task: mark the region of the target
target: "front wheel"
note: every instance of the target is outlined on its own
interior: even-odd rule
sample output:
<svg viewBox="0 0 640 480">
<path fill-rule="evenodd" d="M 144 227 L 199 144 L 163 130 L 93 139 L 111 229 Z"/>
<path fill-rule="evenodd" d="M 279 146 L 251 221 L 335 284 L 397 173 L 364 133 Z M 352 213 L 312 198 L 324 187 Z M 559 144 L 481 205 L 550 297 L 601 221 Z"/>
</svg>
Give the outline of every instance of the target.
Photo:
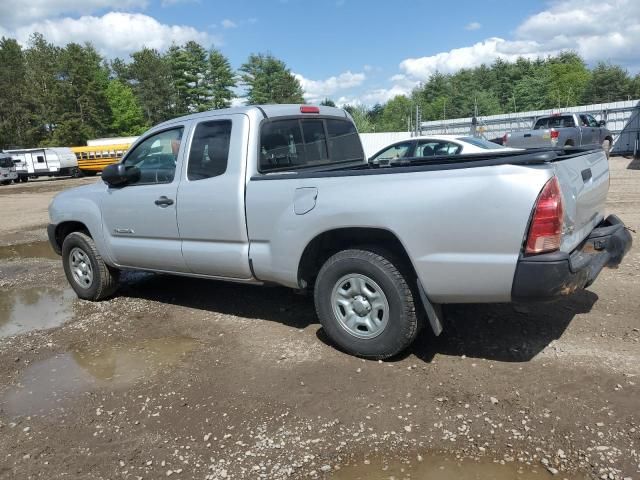
<svg viewBox="0 0 640 480">
<path fill-rule="evenodd" d="M 418 321 L 416 315 L 413 293 L 406 279 L 397 266 L 386 256 L 367 250 L 352 249 L 339 252 L 328 259 L 322 267 L 316 280 L 314 297 L 316 310 L 321 323 L 330 339 L 348 353 L 367 358 L 382 359 L 391 357 L 405 350 L 414 340 L 418 332 Z"/>
<path fill-rule="evenodd" d="M 93 239 L 87 234 L 80 232 L 73 232 L 65 238 L 62 247 L 62 254 L 63 266 L 67 279 L 79 298 L 96 301 L 104 299 L 113 294 L 117 288 L 119 272 L 105 264 L 97 249 Z"/>
</svg>

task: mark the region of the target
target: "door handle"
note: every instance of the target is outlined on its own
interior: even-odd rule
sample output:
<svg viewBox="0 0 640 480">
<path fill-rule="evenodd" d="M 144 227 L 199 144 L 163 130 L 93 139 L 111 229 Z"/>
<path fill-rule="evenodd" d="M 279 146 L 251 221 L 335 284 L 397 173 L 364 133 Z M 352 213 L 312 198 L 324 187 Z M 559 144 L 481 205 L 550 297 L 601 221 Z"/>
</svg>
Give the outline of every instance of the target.
<svg viewBox="0 0 640 480">
<path fill-rule="evenodd" d="M 174 204 L 174 200 L 169 198 L 165 196 L 161 196 L 161 197 L 157 199 L 154 203 L 158 206 L 164 208 L 166 207 Z"/>
</svg>

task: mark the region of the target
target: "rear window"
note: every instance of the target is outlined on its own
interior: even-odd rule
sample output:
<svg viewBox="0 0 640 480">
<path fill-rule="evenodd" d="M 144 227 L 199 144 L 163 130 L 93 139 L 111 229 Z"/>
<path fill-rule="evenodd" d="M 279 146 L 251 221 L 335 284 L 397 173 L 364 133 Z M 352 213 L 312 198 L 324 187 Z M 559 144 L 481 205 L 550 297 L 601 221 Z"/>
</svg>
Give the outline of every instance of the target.
<svg viewBox="0 0 640 480">
<path fill-rule="evenodd" d="M 458 140 L 460 140 L 480 148 L 485 149 L 498 149 L 507 148 L 503 146 L 482 138 L 474 137 L 459 137 Z"/>
<path fill-rule="evenodd" d="M 360 140 L 354 125 L 347 120 L 315 118 L 311 119 L 297 119 L 275 120 L 264 124 L 261 131 L 260 158 L 259 170 L 263 172 L 275 170 L 309 167 L 349 161 L 364 160 L 364 155 Z"/>
<path fill-rule="evenodd" d="M 537 120 L 534 126 L 534 130 L 542 129 L 555 128 L 562 128 L 575 127 L 575 123 L 572 115 L 565 115 L 563 116 L 557 116 L 547 117 L 541 118 Z"/>
</svg>

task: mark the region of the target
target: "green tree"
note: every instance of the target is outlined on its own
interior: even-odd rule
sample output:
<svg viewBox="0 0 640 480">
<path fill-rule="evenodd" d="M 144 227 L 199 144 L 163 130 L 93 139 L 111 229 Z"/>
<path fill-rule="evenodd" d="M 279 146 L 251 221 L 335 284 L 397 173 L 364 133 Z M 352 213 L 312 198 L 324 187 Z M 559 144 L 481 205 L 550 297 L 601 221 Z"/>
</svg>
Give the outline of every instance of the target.
<svg viewBox="0 0 640 480">
<path fill-rule="evenodd" d="M 210 97 L 208 104 L 209 107 L 215 109 L 228 108 L 231 104 L 231 100 L 236 97 L 233 90 L 236 86 L 236 79 L 228 59 L 219 51 L 215 49 L 210 49 L 208 57 L 208 69 L 206 78 L 209 85 Z"/>
<path fill-rule="evenodd" d="M 52 141 L 59 145 L 83 145 L 88 138 L 99 136 L 107 133 L 111 114 L 105 93 L 108 83 L 108 71 L 102 63 L 102 59 L 91 44 L 80 45 L 75 43 L 70 43 L 60 52 L 59 67 L 59 81 L 57 87 L 57 104 L 58 111 Z"/>
<path fill-rule="evenodd" d="M 639 73 L 635 75 L 635 77 L 630 82 L 629 91 L 629 95 L 632 99 L 636 99 L 640 98 L 640 73 Z"/>
<path fill-rule="evenodd" d="M 34 33 L 30 38 L 28 48 L 25 53 L 26 67 L 26 88 L 29 93 L 29 103 L 31 107 L 31 117 L 29 129 L 30 146 L 50 144 L 54 128 L 57 122 L 57 117 L 60 113 L 59 91 L 58 86 L 60 79 L 60 69 L 59 64 L 61 49 L 48 42 L 40 33 Z"/>
<path fill-rule="evenodd" d="M 517 82 L 513 91 L 513 99 L 518 111 L 539 110 L 547 108 L 547 95 L 548 81 L 545 73 L 541 71 L 537 74 L 526 77 Z"/>
<path fill-rule="evenodd" d="M 208 101 L 211 95 L 209 85 L 207 81 L 207 51 L 195 41 L 190 41 L 182 46 L 172 45 L 167 54 L 172 76 L 172 81 L 175 91 L 175 115 L 181 115 L 206 110 Z"/>
<path fill-rule="evenodd" d="M 362 105 L 353 108 L 350 113 L 358 130 L 359 133 L 369 133 L 375 131 L 375 126 L 371 120 L 369 116 L 369 112 L 367 108 Z"/>
<path fill-rule="evenodd" d="M 604 103 L 612 101 L 624 99 L 631 93 L 632 85 L 632 81 L 627 71 L 619 66 L 608 64 L 600 61 L 592 71 L 590 79 L 584 91 L 583 100 L 584 103 Z"/>
<path fill-rule="evenodd" d="M 322 106 L 336 107 L 336 105 L 334 101 L 328 98 L 326 98 L 319 104 Z"/>
<path fill-rule="evenodd" d="M 2 37 L 0 43 L 0 111 L 0 147 L 12 145 L 27 145 L 29 124 L 29 110 L 26 100 L 25 80 L 26 76 L 26 68 L 24 54 L 20 46 L 15 40 Z"/>
<path fill-rule="evenodd" d="M 128 136 L 139 135 L 145 131 L 148 127 L 144 120 L 143 112 L 130 86 L 117 79 L 112 79 L 109 82 L 105 92 L 108 104 L 111 111 L 111 116 L 110 133 L 119 136 Z"/>
<path fill-rule="evenodd" d="M 376 130 L 381 131 L 406 131 L 408 128 L 408 120 L 412 114 L 412 104 L 410 99 L 405 96 L 396 96 L 387 102 L 383 108 L 383 112 Z"/>
<path fill-rule="evenodd" d="M 303 91 L 299 81 L 293 75 L 287 67 L 285 63 L 269 54 L 252 54 L 246 63 L 242 65 L 240 69 L 242 81 L 247 89 L 247 100 L 248 104 L 304 103 Z"/>
<path fill-rule="evenodd" d="M 168 60 L 155 49 L 144 48 L 132 54 L 132 61 L 128 69 L 131 85 L 141 107 L 147 123 L 153 125 L 174 117 L 176 110 L 176 104 L 170 66 Z"/>
<path fill-rule="evenodd" d="M 565 52 L 547 60 L 547 69 L 548 73 L 547 78 L 548 84 L 547 95 L 548 101 L 547 105 L 552 108 L 570 106 L 579 104 L 584 96 L 585 89 L 589 81 L 590 73 L 581 57 L 575 53 L 571 52 Z"/>
</svg>

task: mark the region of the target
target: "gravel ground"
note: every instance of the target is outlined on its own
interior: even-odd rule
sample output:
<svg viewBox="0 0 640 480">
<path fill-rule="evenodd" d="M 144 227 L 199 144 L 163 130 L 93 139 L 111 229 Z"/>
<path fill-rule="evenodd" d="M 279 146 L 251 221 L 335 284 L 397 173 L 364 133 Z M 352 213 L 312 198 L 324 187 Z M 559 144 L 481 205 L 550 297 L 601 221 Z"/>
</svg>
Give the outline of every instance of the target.
<svg viewBox="0 0 640 480">
<path fill-rule="evenodd" d="M 59 260 L 43 245 L 47 203 L 57 191 L 97 179 L 49 180 L 0 188 L 0 478 L 208 479 L 303 478 L 365 479 L 564 478 L 640 479 L 640 256 L 634 247 L 618 270 L 605 270 L 591 288 L 552 304 L 530 305 L 448 305 L 445 332 L 438 339 L 424 331 L 410 352 L 389 362 L 364 361 L 338 352 L 325 338 L 315 316 L 311 299 L 282 288 L 263 288 L 160 275 L 126 273 L 117 297 L 101 303 L 78 301 L 68 287 Z M 608 208 L 636 231 L 640 226 L 640 165 L 614 156 Z"/>
</svg>

